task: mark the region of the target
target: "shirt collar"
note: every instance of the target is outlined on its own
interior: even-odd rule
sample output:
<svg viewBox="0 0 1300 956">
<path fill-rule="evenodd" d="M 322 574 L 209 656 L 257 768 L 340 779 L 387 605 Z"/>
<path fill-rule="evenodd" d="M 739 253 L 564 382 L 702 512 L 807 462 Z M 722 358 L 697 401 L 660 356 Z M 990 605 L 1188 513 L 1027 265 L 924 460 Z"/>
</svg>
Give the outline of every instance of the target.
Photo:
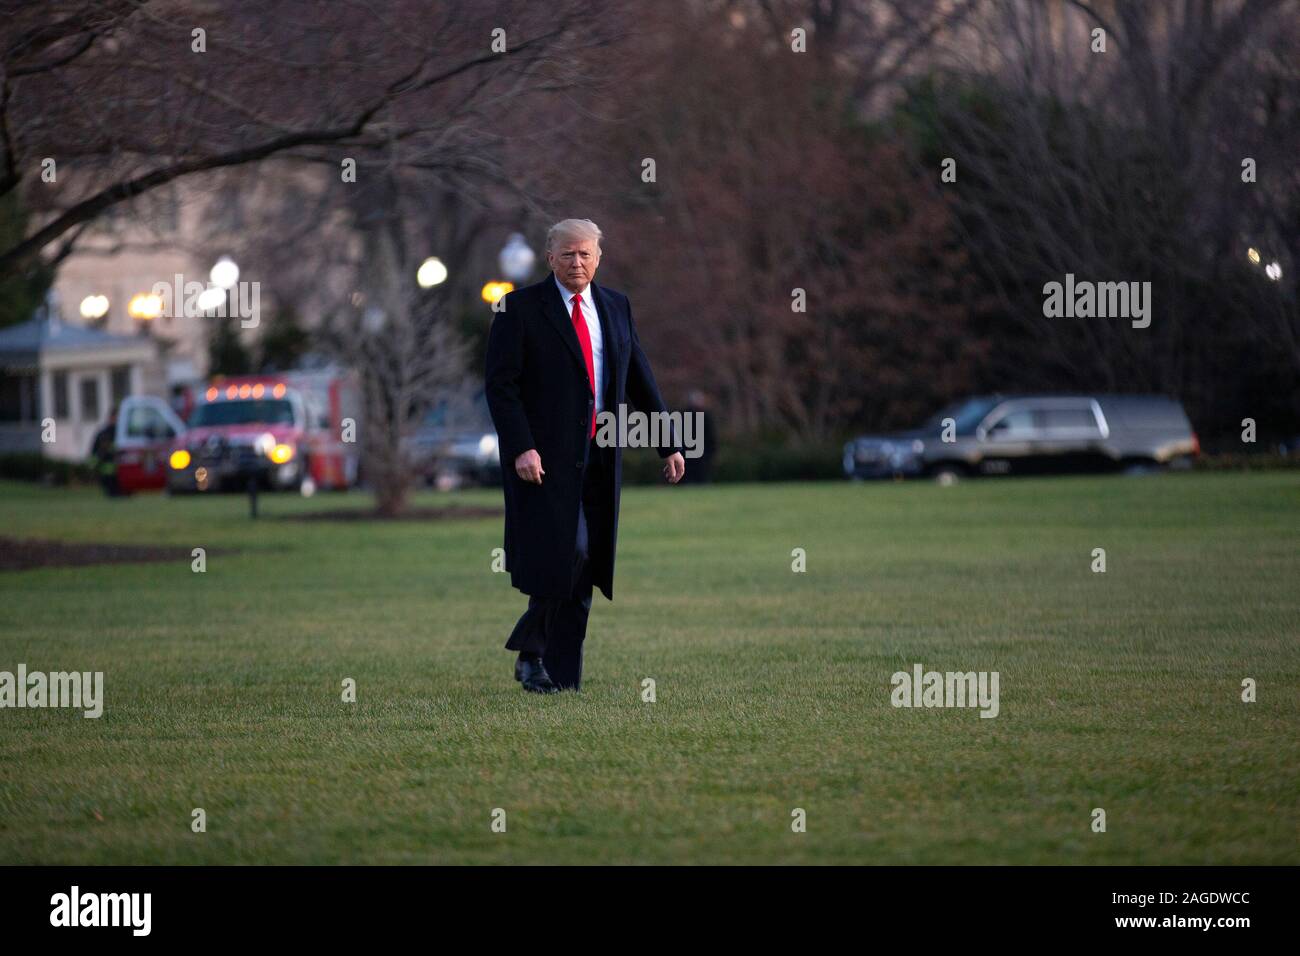
<svg viewBox="0 0 1300 956">
<path fill-rule="evenodd" d="M 572 311 L 572 299 L 573 293 L 559 281 L 558 277 L 553 273 L 553 280 L 560 294 L 567 313 Z M 594 309 L 594 301 L 592 297 L 592 284 L 589 282 L 586 288 L 579 295 L 585 309 L 589 308 Z"/>
</svg>

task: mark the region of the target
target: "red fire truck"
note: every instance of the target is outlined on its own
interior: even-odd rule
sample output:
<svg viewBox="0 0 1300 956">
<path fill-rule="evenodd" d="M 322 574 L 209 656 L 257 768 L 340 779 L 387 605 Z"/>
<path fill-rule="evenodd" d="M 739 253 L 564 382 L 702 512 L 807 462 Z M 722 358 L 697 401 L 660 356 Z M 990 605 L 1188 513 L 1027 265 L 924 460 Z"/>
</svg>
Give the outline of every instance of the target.
<svg viewBox="0 0 1300 956">
<path fill-rule="evenodd" d="M 118 409 L 115 453 L 117 490 L 122 493 L 161 488 L 177 493 L 246 489 L 251 481 L 271 490 L 297 490 L 308 496 L 318 489 L 345 489 L 356 485 L 358 474 L 359 397 L 354 377 L 333 370 L 215 378 L 187 399 L 194 404 L 185 424 L 165 401 L 149 396 L 130 396 Z"/>
</svg>

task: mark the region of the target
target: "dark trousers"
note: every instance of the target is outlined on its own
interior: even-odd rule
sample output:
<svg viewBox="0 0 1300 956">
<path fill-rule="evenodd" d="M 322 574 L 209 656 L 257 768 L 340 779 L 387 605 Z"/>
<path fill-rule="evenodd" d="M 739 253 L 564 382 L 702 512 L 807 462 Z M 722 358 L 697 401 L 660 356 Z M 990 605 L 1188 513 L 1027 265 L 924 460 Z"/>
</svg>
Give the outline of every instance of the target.
<svg viewBox="0 0 1300 956">
<path fill-rule="evenodd" d="M 553 682 L 562 689 L 579 689 L 581 684 L 584 642 L 593 593 L 590 559 L 591 530 L 587 518 L 588 504 L 606 466 L 604 451 L 593 442 L 589 442 L 579 514 L 570 594 L 563 598 L 530 596 L 527 609 L 519 619 L 506 645 L 507 649 L 541 656 L 545 667 Z"/>
</svg>

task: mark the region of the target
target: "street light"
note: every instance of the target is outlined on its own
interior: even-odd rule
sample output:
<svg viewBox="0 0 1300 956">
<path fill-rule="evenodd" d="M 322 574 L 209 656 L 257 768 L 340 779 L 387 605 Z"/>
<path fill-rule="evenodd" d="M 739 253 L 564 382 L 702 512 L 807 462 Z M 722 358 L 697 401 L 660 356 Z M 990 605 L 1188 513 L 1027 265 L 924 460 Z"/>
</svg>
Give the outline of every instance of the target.
<svg viewBox="0 0 1300 956">
<path fill-rule="evenodd" d="M 1272 281 L 1280 281 L 1282 274 L 1282 268 L 1279 261 L 1273 260 L 1264 266 L 1264 271 L 1267 278 Z M 1251 247 L 1247 249 L 1247 257 L 1252 264 L 1257 266 L 1262 263 L 1263 257 L 1259 249 L 1255 247 Z"/>
<path fill-rule="evenodd" d="M 224 288 L 210 287 L 201 292 L 197 300 L 198 309 L 205 312 L 219 310 L 226 301 L 227 292 Z"/>
<path fill-rule="evenodd" d="M 502 273 L 513 282 L 521 282 L 529 277 L 537 256 L 527 243 L 523 234 L 516 232 L 511 234 L 499 255 L 499 265 Z"/>
<path fill-rule="evenodd" d="M 233 288 L 239 279 L 240 271 L 236 263 L 228 256 L 221 256 L 210 271 L 210 279 L 215 285 L 227 290 Z"/>
<path fill-rule="evenodd" d="M 146 321 L 150 321 L 158 317 L 162 312 L 163 304 L 161 296 L 154 293 L 138 293 L 130 299 L 128 306 L 128 314 L 134 318 Z"/>
<path fill-rule="evenodd" d="M 515 288 L 513 282 L 490 281 L 482 287 L 481 295 L 484 301 L 494 305 L 500 299 Z"/>
<path fill-rule="evenodd" d="M 91 320 L 101 319 L 107 312 L 109 308 L 109 298 L 101 294 L 86 296 L 80 303 L 80 313 L 82 317 Z"/>
<path fill-rule="evenodd" d="M 417 282 L 421 288 L 428 289 L 438 285 L 445 281 L 448 275 L 448 270 L 438 257 L 429 257 L 423 261 L 417 272 Z"/>
</svg>

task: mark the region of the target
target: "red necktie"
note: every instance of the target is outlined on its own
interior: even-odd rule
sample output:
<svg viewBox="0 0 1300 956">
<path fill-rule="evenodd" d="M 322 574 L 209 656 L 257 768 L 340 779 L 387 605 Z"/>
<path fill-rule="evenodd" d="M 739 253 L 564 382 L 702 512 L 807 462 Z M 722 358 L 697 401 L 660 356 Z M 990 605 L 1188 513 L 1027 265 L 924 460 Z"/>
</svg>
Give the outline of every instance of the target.
<svg viewBox="0 0 1300 956">
<path fill-rule="evenodd" d="M 581 296 L 576 293 L 573 297 L 572 319 L 585 361 L 593 396 L 595 395 L 595 378 L 593 352 L 589 331 L 581 310 Z M 594 437 L 596 428 L 595 411 L 594 406 L 589 437 Z"/>
</svg>

